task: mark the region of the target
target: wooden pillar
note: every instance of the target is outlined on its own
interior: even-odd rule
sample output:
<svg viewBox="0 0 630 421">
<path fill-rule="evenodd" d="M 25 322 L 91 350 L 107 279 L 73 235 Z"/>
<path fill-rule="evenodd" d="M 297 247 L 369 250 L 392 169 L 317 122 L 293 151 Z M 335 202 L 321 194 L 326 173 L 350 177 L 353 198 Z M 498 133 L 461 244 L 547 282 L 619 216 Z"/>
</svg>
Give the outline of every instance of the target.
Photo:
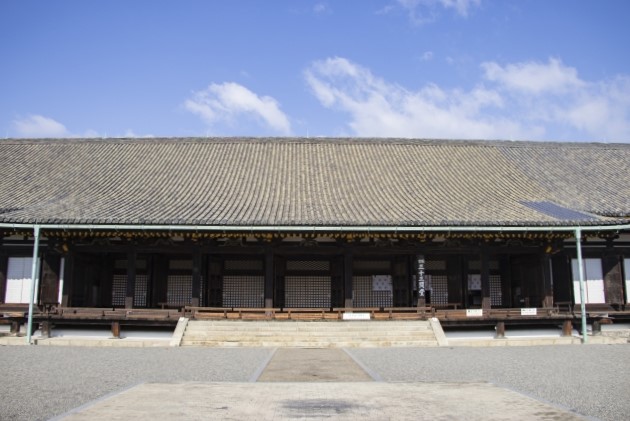
<svg viewBox="0 0 630 421">
<path fill-rule="evenodd" d="M 481 270 L 482 304 L 483 311 L 491 309 L 490 284 L 490 272 L 489 257 L 488 246 L 483 243 L 480 249 L 481 259 Z"/>
<path fill-rule="evenodd" d="M 169 265 L 169 259 L 163 255 L 154 254 L 149 261 L 151 264 L 151 276 L 152 290 L 151 288 L 152 299 L 150 305 L 155 307 L 160 303 L 167 303 L 167 285 Z"/>
<path fill-rule="evenodd" d="M 462 284 L 462 265 L 461 256 L 457 255 L 455 256 L 449 256 L 447 260 L 447 271 L 448 293 L 448 303 L 457 303 L 464 307 L 465 305 Z"/>
<path fill-rule="evenodd" d="M 201 272 L 202 258 L 201 251 L 197 245 L 193 251 L 192 266 L 192 295 L 191 304 L 193 307 L 197 307 L 200 305 L 201 285 Z"/>
<path fill-rule="evenodd" d="M 568 319 L 567 319 L 563 321 L 562 335 L 563 337 L 567 337 L 572 336 L 573 327 L 572 324 L 572 320 Z"/>
<path fill-rule="evenodd" d="M 620 306 L 624 304 L 623 282 L 622 271 L 622 260 L 619 256 L 614 254 L 611 247 L 603 257 L 602 261 L 602 265 L 604 281 L 605 297 L 607 305 L 608 304 Z"/>
<path fill-rule="evenodd" d="M 19 320 L 15 319 L 11 319 L 11 323 L 10 332 L 11 335 L 15 335 L 17 336 L 19 334 L 21 325 L 23 323 Z"/>
<path fill-rule="evenodd" d="M 509 308 L 514 307 L 511 284 L 512 286 L 512 278 L 510 260 L 510 255 L 504 255 L 499 258 L 499 267 L 501 279 L 501 283 L 502 305 Z"/>
<path fill-rule="evenodd" d="M 136 267 L 136 259 L 137 255 L 134 249 L 127 254 L 127 282 L 126 289 L 125 308 L 133 308 L 134 299 L 135 291 Z"/>
<path fill-rule="evenodd" d="M 505 322 L 503 321 L 498 321 L 496 327 L 496 331 L 495 338 L 497 339 L 501 339 L 505 338 Z"/>
<path fill-rule="evenodd" d="M 6 279 L 8 264 L 8 256 L 3 253 L 0 253 L 0 303 L 4 303 L 6 294 Z M 0 238 L 0 247 L 2 244 Z"/>
<path fill-rule="evenodd" d="M 111 326 L 111 328 L 112 338 L 119 339 L 120 339 L 120 322 L 118 321 L 112 321 Z"/>
<path fill-rule="evenodd" d="M 51 322 L 47 320 L 40 323 L 40 328 L 41 336 L 44 338 L 50 338 L 51 336 Z"/>
<path fill-rule="evenodd" d="M 542 284 L 543 294 L 542 307 L 547 308 L 552 308 L 554 300 L 553 297 L 552 270 L 551 272 L 551 255 L 545 252 L 542 256 L 541 261 L 542 269 Z"/>
<path fill-rule="evenodd" d="M 274 304 L 273 300 L 274 284 L 274 259 L 273 248 L 270 246 L 265 249 L 265 261 L 264 268 L 265 272 L 264 279 L 264 302 L 265 308 L 273 308 Z"/>
<path fill-rule="evenodd" d="M 59 255 L 54 255 L 48 252 L 42 257 L 42 263 L 39 300 L 41 304 L 46 305 L 58 304 L 59 280 L 60 279 L 59 274 L 61 261 Z"/>
<path fill-rule="evenodd" d="M 64 272 L 63 276 L 64 280 L 62 291 L 62 298 L 61 307 L 68 307 L 72 305 L 72 293 L 73 289 L 74 273 L 75 259 L 74 255 L 70 253 L 65 256 Z"/>
<path fill-rule="evenodd" d="M 345 250 L 344 257 L 343 273 L 344 287 L 344 307 L 352 309 L 353 305 L 353 253 L 349 250 Z"/>
</svg>

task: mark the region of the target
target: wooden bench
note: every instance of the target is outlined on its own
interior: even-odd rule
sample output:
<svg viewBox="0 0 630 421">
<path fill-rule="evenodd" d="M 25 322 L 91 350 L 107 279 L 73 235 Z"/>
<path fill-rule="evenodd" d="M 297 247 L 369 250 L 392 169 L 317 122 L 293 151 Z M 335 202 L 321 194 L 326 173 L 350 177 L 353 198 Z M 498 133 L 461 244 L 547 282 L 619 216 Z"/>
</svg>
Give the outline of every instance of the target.
<svg viewBox="0 0 630 421">
<path fill-rule="evenodd" d="M 57 315 L 65 319 L 96 319 L 105 318 L 105 311 L 113 311 L 113 308 L 99 308 L 77 307 L 67 307 L 59 309 Z"/>
<path fill-rule="evenodd" d="M 456 310 L 463 306 L 462 305 L 461 303 L 447 303 L 443 304 L 435 303 L 431 303 L 430 306 L 437 310 L 442 310 L 442 309 L 446 310 L 451 309 Z"/>
<path fill-rule="evenodd" d="M 414 320 L 425 319 L 428 317 L 434 317 L 434 309 L 430 307 L 425 306 L 421 307 L 387 307 L 382 309 L 389 314 L 389 318 L 393 320 Z"/>
<path fill-rule="evenodd" d="M 167 320 L 173 318 L 179 318 L 182 314 L 179 310 L 169 309 L 127 309 L 125 312 L 125 319 L 130 320 Z"/>
</svg>

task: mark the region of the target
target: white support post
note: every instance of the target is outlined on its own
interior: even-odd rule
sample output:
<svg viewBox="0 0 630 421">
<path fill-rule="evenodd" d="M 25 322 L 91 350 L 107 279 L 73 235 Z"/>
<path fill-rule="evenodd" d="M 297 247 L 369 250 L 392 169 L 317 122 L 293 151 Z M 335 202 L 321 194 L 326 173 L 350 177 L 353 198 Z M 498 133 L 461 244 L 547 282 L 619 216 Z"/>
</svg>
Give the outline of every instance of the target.
<svg viewBox="0 0 630 421">
<path fill-rule="evenodd" d="M 575 233 L 577 256 L 579 279 L 580 294 L 581 308 L 582 330 L 582 343 L 586 344 L 588 342 L 587 329 L 587 325 L 585 305 L 586 298 L 584 280 L 584 269 L 582 256 L 581 241 L 581 232 L 580 228 L 576 228 Z"/>
<path fill-rule="evenodd" d="M 38 274 L 37 270 L 38 266 L 38 256 L 40 227 L 37 224 L 34 228 L 34 239 L 33 254 L 31 276 L 31 284 L 29 304 L 28 320 L 27 329 L 27 344 L 31 344 L 32 329 L 33 317 L 33 310 L 35 298 L 35 294 L 36 286 L 38 283 Z"/>
</svg>

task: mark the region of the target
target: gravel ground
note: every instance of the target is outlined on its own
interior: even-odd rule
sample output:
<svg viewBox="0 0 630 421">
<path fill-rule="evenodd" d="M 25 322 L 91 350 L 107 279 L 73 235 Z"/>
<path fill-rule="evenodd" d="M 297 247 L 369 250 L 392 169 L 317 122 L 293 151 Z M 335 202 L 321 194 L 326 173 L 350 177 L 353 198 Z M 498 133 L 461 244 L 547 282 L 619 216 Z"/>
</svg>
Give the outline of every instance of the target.
<svg viewBox="0 0 630 421">
<path fill-rule="evenodd" d="M 0 420 L 45 420 L 106 395 L 145 382 L 187 382 L 191 381 L 208 382 L 247 382 L 269 357 L 273 350 L 241 348 L 234 349 L 220 348 L 117 348 L 30 346 L 0 346 L 0 377 L 3 387 L 0 393 Z"/>
<path fill-rule="evenodd" d="M 248 382 L 271 356 L 272 349 L 248 348 L 103 348 L 1 346 L 0 351 L 0 378 L 4 387 L 0 396 L 0 420 L 45 420 L 106 395 L 145 382 Z M 484 381 L 508 388 L 581 414 L 606 420 L 630 419 L 630 345 L 564 346 L 479 348 L 402 348 L 348 349 L 355 358 L 385 381 L 447 381 Z"/>
<path fill-rule="evenodd" d="M 630 345 L 576 345 L 568 346 L 470 348 L 428 348 L 352 349 L 348 350 L 355 358 L 386 381 L 400 381 L 489 382 L 584 415 L 610 421 L 630 420 Z"/>
</svg>

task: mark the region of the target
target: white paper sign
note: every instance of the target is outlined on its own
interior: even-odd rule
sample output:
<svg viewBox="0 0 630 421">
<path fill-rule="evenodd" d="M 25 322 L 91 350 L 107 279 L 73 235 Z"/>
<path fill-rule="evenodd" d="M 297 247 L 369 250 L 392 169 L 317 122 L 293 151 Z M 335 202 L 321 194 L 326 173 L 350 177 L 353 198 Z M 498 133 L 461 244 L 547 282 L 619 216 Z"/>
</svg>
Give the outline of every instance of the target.
<svg viewBox="0 0 630 421">
<path fill-rule="evenodd" d="M 483 315 L 483 309 L 467 309 L 466 312 L 466 316 L 469 317 L 482 317 Z"/>
<path fill-rule="evenodd" d="M 536 316 L 537 314 L 537 308 L 522 308 L 521 311 L 521 315 L 524 316 Z"/>
<path fill-rule="evenodd" d="M 352 313 L 344 312 L 343 315 L 343 320 L 371 320 L 370 313 Z"/>
<path fill-rule="evenodd" d="M 373 291 L 387 291 L 392 292 L 392 277 L 389 275 L 372 275 L 373 287 Z"/>
<path fill-rule="evenodd" d="M 471 290 L 480 290 L 482 289 L 481 282 L 481 275 L 479 274 L 471 274 L 469 275 L 468 276 L 468 289 Z"/>
</svg>

